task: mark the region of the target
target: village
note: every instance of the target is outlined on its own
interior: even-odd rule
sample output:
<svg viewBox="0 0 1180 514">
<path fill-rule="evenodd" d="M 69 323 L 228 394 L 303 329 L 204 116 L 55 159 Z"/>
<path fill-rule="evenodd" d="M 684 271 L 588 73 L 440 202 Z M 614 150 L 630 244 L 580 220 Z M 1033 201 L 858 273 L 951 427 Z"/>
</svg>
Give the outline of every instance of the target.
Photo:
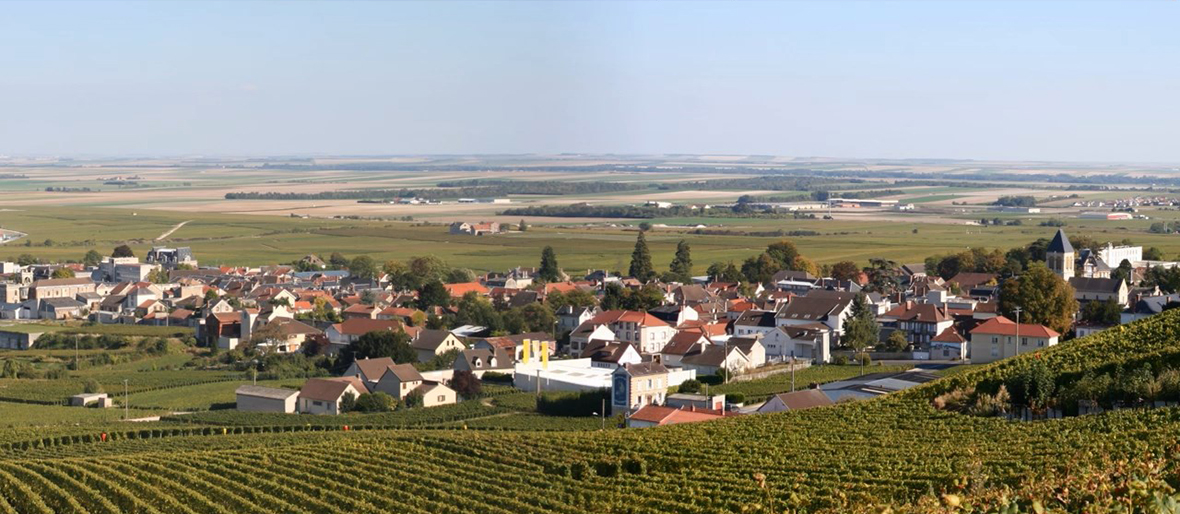
<svg viewBox="0 0 1180 514">
<path fill-rule="evenodd" d="M 1020 272 L 985 251 L 973 265 L 960 262 L 972 253 L 906 265 L 877 261 L 862 269 L 849 262 L 816 268 L 786 240 L 769 246 L 766 253 L 741 265 L 710 265 L 708 276 L 691 276 L 691 250 L 683 244 L 666 274 L 656 274 L 641 231 L 628 273 L 591 269 L 579 274 L 560 268 L 552 248 L 542 252 L 540 265 L 477 275 L 428 257 L 380 266 L 367 257 L 307 256 L 295 263 L 259 267 L 201 266 L 189 248 L 154 247 L 141 260 L 122 246 L 110 256 L 87 255 L 88 263 L 2 263 L 0 349 L 33 349 L 53 324 L 78 323 L 191 327 L 197 344 L 255 369 L 294 354 L 320 359 L 322 376 L 312 376 L 298 389 L 248 385 L 238 387 L 236 408 L 241 411 L 332 415 L 362 409 L 425 408 L 465 401 L 479 382 L 503 384 L 528 392 L 603 393 L 599 416 L 618 416 L 634 428 L 822 406 L 882 395 L 933 380 L 937 368 L 986 363 L 1057 345 L 1180 305 L 1173 275 L 1177 264 L 1136 246 L 1106 243 L 1077 250 L 1063 230 L 1022 250 L 1030 261 Z M 708 391 L 709 385 L 794 372 L 808 367 L 860 363 L 862 375 L 822 384 L 800 384 L 757 403 Z M 1022 297 L 1032 290 L 1043 297 L 1063 292 L 1049 312 Z M 500 227 L 458 222 L 450 230 L 471 235 Z M 112 404 L 105 394 L 79 394 L 74 402 Z M 904 371 L 874 373 L 874 363 L 903 364 Z"/>
</svg>

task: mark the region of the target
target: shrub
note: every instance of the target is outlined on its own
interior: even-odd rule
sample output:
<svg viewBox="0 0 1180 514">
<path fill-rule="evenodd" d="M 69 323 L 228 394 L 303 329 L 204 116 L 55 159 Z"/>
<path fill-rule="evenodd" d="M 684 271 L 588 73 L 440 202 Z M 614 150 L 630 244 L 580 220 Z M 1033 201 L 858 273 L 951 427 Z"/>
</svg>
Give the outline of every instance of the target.
<svg viewBox="0 0 1180 514">
<path fill-rule="evenodd" d="M 842 366 L 847 365 L 849 360 L 847 356 L 843 355 L 836 355 L 833 359 L 833 364 Z"/>
<path fill-rule="evenodd" d="M 740 392 L 734 392 L 726 394 L 726 399 L 727 403 L 739 404 L 744 402 L 746 398 L 744 393 Z"/>
<path fill-rule="evenodd" d="M 103 392 L 102 386 L 94 379 L 89 379 L 85 381 L 83 392 L 89 394 L 99 393 Z"/>
<path fill-rule="evenodd" d="M 397 401 L 391 396 L 383 392 L 378 391 L 374 393 L 363 393 L 356 399 L 354 409 L 357 411 L 366 413 L 385 412 L 393 411 L 397 405 Z"/>
<path fill-rule="evenodd" d="M 678 388 L 678 392 L 683 393 L 687 393 L 691 394 L 700 392 L 702 387 L 701 382 L 695 379 L 690 379 L 683 382 Z"/>
</svg>

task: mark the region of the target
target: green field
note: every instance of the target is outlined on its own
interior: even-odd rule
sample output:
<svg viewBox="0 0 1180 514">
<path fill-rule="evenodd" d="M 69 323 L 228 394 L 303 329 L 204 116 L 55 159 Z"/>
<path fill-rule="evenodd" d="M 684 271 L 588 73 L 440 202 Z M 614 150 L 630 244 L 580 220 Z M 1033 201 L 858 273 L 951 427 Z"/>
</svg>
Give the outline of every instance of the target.
<svg viewBox="0 0 1180 514">
<path fill-rule="evenodd" d="M 125 209 L 31 208 L 0 213 L 0 225 L 27 233 L 36 246 L 0 245 L 0 259 L 14 259 L 23 252 L 48 260 L 80 259 L 91 248 L 107 255 L 115 245 L 129 243 L 141 257 L 153 245 L 150 240 L 182 221 L 191 220 L 165 243 L 191 247 L 202 265 L 259 265 L 294 261 L 309 253 L 327 254 L 338 251 L 349 257 L 366 254 L 379 260 L 402 259 L 420 255 L 437 255 L 453 265 L 484 271 L 534 264 L 546 244 L 555 247 L 560 264 L 568 270 L 626 269 L 636 232 L 606 228 L 562 228 L 535 226 L 527 232 L 478 237 L 449 235 L 446 226 L 354 220 L 298 219 L 270 216 L 241 216 L 143 211 L 132 217 Z M 823 220 L 724 220 L 728 230 L 813 230 L 823 235 L 793 238 L 803 253 L 823 264 L 850 259 L 866 265 L 869 258 L 881 257 L 903 262 L 919 262 L 927 256 L 958 251 L 974 246 L 1009 248 L 1051 235 L 1053 229 L 1027 223 L 1022 226 L 984 227 L 922 222 L 921 217 L 911 217 L 912 222 Z M 655 230 L 647 237 L 657 269 L 668 265 L 680 238 L 691 242 L 696 273 L 703 273 L 710 263 L 744 259 L 760 252 L 776 238 L 735 235 L 698 235 L 681 231 Z M 1089 235 L 1100 241 L 1130 239 L 1138 244 L 1161 247 L 1168 256 L 1180 254 L 1180 237 L 1145 232 L 1151 221 L 1103 222 L 1070 219 L 1069 234 Z M 689 223 L 693 219 L 666 220 Z M 41 245 L 48 238 L 54 246 Z"/>
</svg>

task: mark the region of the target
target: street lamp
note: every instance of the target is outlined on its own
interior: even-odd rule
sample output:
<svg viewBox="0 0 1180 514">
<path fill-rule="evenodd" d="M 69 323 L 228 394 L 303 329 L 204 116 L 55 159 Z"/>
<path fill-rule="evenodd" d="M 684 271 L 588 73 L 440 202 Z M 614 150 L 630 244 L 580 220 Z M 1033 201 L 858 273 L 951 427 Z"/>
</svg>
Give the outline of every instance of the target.
<svg viewBox="0 0 1180 514">
<path fill-rule="evenodd" d="M 592 415 L 601 415 L 602 425 L 602 430 L 605 430 L 605 397 L 602 400 L 602 405 L 601 412 L 593 412 Z"/>
</svg>

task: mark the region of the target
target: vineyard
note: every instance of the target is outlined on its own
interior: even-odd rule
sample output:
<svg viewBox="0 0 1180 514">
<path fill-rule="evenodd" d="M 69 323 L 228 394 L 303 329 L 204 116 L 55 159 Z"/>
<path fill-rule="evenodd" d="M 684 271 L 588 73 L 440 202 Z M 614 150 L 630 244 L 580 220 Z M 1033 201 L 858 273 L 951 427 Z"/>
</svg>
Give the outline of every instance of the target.
<svg viewBox="0 0 1180 514">
<path fill-rule="evenodd" d="M 893 512 L 963 512 L 974 498 L 988 498 L 992 506 L 1018 501 L 1023 511 L 1109 512 L 1089 505 L 1118 495 L 1143 508 L 1135 512 L 1166 512 L 1172 490 L 1180 477 L 1168 460 L 1180 445 L 1180 408 L 1132 409 L 1041 422 L 1016 422 L 937 411 L 931 399 L 954 388 L 1000 380 L 1037 358 L 1049 363 L 1064 377 L 1120 364 L 1129 369 L 1149 358 L 1172 363 L 1180 356 L 1180 313 L 1180 309 L 1112 331 L 999 363 L 975 368 L 893 396 L 825 408 L 659 428 L 597 431 L 595 417 L 558 422 L 507 407 L 528 407 L 524 397 L 498 397 L 440 408 L 367 417 L 295 417 L 211 411 L 109 433 L 106 440 L 81 430 L 66 435 L 0 444 L 0 512 L 147 512 L 299 512 L 529 513 L 642 512 L 878 512 L 881 505 L 893 505 Z"/>
</svg>

